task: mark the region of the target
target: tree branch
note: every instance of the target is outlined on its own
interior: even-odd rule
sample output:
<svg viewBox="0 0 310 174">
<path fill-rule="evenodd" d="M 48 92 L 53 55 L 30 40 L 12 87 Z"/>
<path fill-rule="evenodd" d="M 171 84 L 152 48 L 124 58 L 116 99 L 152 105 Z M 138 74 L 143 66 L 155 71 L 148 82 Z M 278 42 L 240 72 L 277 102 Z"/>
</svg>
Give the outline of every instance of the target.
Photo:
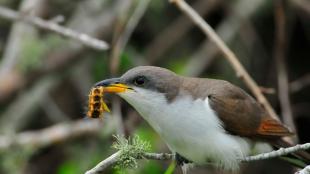
<svg viewBox="0 0 310 174">
<path fill-rule="evenodd" d="M 117 163 L 118 160 L 121 154 L 121 151 L 117 151 L 117 152 L 113 154 L 104 160 L 99 163 L 93 168 L 89 170 L 86 172 L 84 173 L 87 174 L 97 174 L 103 172 L 107 167 L 112 166 Z"/>
<path fill-rule="evenodd" d="M 173 154 L 165 153 L 144 153 L 143 156 L 143 158 L 147 159 L 156 160 L 166 160 L 171 159 L 175 156 Z"/>
<path fill-rule="evenodd" d="M 241 162 L 248 162 L 262 160 L 278 157 L 282 156 L 301 150 L 305 150 L 310 149 L 310 143 L 305 143 L 307 144 L 297 145 L 292 147 L 286 148 L 281 148 L 277 150 L 271 152 L 259 154 L 257 155 L 245 157 L 244 159 L 240 159 Z M 110 166 L 112 166 L 117 163 L 122 154 L 122 150 L 118 151 L 99 163 L 93 168 L 87 171 L 85 174 L 98 174 L 102 172 L 107 168 Z M 143 153 L 141 157 L 139 159 L 160 160 L 166 160 L 173 159 L 174 155 L 173 154 L 165 153 Z M 303 171 L 308 171 L 310 168 L 309 166 L 302 170 Z M 296 173 L 299 174 L 310 174 L 308 173 Z"/>
<path fill-rule="evenodd" d="M 98 50 L 107 50 L 109 47 L 107 43 L 101 40 L 99 40 L 90 36 L 86 34 L 77 32 L 71 29 L 61 26 L 56 23 L 49 21 L 47 21 L 35 16 L 31 16 L 22 14 L 8 8 L 0 6 L 0 16 L 7 19 L 12 20 L 18 20 L 27 23 L 31 24 L 40 28 L 55 32 L 64 36 L 67 37 L 74 39 L 88 46 Z"/>
<path fill-rule="evenodd" d="M 281 148 L 277 150 L 271 152 L 259 154 L 258 155 L 246 157 L 246 158 L 241 160 L 242 162 L 246 162 L 262 160 L 278 157 L 286 155 L 300 150 L 305 150 L 310 149 L 310 143 L 304 143 L 306 144 L 299 145 L 299 144 L 292 147 L 285 148 Z"/>
<path fill-rule="evenodd" d="M 107 158 L 99 163 L 93 168 L 84 173 L 87 174 L 98 174 L 104 171 L 107 167 L 112 166 L 117 163 L 122 153 L 122 151 L 120 150 L 118 151 Z M 168 160 L 173 158 L 173 156 L 172 154 L 164 153 L 144 153 L 140 159 L 158 160 Z"/>
<path fill-rule="evenodd" d="M 258 86 L 238 60 L 236 56 L 215 32 L 208 23 L 205 22 L 203 18 L 196 13 L 184 0 L 170 0 L 171 3 L 173 3 L 191 19 L 204 33 L 206 35 L 213 41 L 223 54 L 225 58 L 229 61 L 233 68 L 236 72 L 237 76 L 240 77 L 251 91 L 258 101 L 258 102 L 262 104 L 262 105 L 268 113 L 269 115 L 275 119 L 279 120 L 279 119 L 275 112 L 265 97 L 261 92 Z"/>
<path fill-rule="evenodd" d="M 66 141 L 70 138 L 78 137 L 87 134 L 92 134 L 98 131 L 103 128 L 99 120 L 80 120 L 74 122 L 57 124 L 47 128 L 37 131 L 29 131 L 18 134 L 12 137 L 4 136 L 0 136 L 0 150 L 5 150 L 15 145 L 20 146 L 28 146 L 37 148 L 46 146 L 52 144 L 61 142 Z"/>
</svg>

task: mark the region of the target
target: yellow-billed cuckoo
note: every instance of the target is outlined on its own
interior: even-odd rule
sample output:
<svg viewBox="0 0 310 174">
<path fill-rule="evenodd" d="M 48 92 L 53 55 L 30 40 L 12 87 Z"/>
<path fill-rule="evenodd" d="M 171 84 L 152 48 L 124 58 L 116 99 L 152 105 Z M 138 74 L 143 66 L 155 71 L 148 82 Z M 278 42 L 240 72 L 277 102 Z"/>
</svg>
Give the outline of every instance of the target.
<svg viewBox="0 0 310 174">
<path fill-rule="evenodd" d="M 292 135 L 292 132 L 280 122 L 270 117 L 264 109 L 249 95 L 243 90 L 226 81 L 213 79 L 184 77 L 176 74 L 164 68 L 149 66 L 141 66 L 131 69 L 119 78 L 108 79 L 97 83 L 96 86 L 100 86 L 111 87 L 110 92 L 115 92 L 133 106 L 146 121 L 151 125 L 167 144 L 170 150 L 178 154 L 180 159 L 187 160 L 199 164 L 211 163 L 218 167 L 231 170 L 238 169 L 239 160 L 252 153 L 254 147 L 256 152 L 266 151 L 267 143 L 278 145 L 281 137 Z"/>
</svg>

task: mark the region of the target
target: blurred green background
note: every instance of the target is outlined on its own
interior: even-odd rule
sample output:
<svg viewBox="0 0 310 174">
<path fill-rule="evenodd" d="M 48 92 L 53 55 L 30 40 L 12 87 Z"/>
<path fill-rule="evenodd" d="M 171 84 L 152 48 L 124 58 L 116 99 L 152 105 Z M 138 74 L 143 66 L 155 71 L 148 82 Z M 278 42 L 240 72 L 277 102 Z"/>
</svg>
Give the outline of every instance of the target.
<svg viewBox="0 0 310 174">
<path fill-rule="evenodd" d="M 111 46 L 109 50 L 94 49 L 75 40 L 50 31 L 44 30 L 30 24 L 4 19 L 0 12 L 0 173 L 51 174 L 72 174 L 83 173 L 116 151 L 111 146 L 115 140 L 112 135 L 122 134 L 126 136 L 139 135 L 141 139 L 149 142 L 151 146 L 150 152 L 169 152 L 167 146 L 142 118 L 125 102 L 114 96 L 106 96 L 106 101 L 113 112 L 105 114 L 103 120 L 89 120 L 85 118 L 89 90 L 95 82 L 108 78 L 117 77 L 131 68 L 140 65 L 154 65 L 164 67 L 183 75 L 224 79 L 248 90 L 216 48 L 195 25 L 173 5 L 165 0 L 23 0 L 0 0 L 1 6 L 20 12 L 22 16 L 36 16 L 105 41 Z M 187 0 L 216 31 L 234 52 L 253 78 L 262 88 L 272 105 L 281 117 L 283 110 L 279 97 L 279 64 L 283 63 L 287 76 L 291 111 L 301 144 L 310 141 L 310 87 L 310 2 L 306 0 L 278 0 L 274 1 L 264 0 Z M 239 173 L 292 173 L 293 169 L 286 163 L 273 159 L 243 165 Z M 137 169 L 124 170 L 123 173 L 144 174 L 155 174 L 164 173 L 172 161 L 139 160 Z M 216 170 L 209 167 L 199 167 L 192 173 L 230 173 Z M 279 49 L 276 40 L 279 31 L 284 31 L 284 39 Z M 282 9 L 284 13 L 284 25 L 277 25 L 280 19 L 276 14 Z M 117 173 L 121 172 L 111 167 L 104 173 Z M 181 173 L 178 167 L 173 173 Z M 279 53 L 281 58 L 277 59 Z"/>
</svg>

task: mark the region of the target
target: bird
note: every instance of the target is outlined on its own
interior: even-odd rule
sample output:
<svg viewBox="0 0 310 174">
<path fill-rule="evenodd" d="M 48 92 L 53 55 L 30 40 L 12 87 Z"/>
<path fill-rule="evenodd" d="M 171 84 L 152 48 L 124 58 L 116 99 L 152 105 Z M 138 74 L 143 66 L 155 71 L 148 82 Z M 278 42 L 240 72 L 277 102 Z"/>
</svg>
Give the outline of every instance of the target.
<svg viewBox="0 0 310 174">
<path fill-rule="evenodd" d="M 273 146 L 278 147 L 288 146 L 287 143 L 283 143 L 282 137 L 291 136 L 294 134 L 290 129 L 278 120 L 271 117 L 259 103 L 255 99 L 242 89 L 225 80 L 205 78 L 186 77 L 177 74 L 167 69 L 154 66 L 138 66 L 129 70 L 120 77 L 103 80 L 96 83 L 96 87 L 102 86 L 108 88 L 110 93 L 115 93 L 128 102 L 149 124 L 160 136 L 164 141 L 172 152 L 176 154 L 176 159 L 178 164 L 182 165 L 190 162 L 199 165 L 210 164 L 220 169 L 233 171 L 239 169 L 240 160 L 254 152 L 259 153 L 271 151 Z M 309 154 L 304 155 L 310 162 Z"/>
</svg>

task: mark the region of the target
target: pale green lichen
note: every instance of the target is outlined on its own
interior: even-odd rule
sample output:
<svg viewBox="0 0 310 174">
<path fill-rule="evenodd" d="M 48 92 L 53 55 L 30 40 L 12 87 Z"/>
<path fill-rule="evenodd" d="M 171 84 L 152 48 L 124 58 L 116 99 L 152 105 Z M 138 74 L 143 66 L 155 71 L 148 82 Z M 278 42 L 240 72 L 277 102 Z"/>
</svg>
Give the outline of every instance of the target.
<svg viewBox="0 0 310 174">
<path fill-rule="evenodd" d="M 148 151 L 150 150 L 150 143 L 146 141 L 142 140 L 136 135 L 131 138 L 130 137 L 127 139 L 122 136 L 117 135 L 113 137 L 117 138 L 116 139 L 115 143 L 113 143 L 112 147 L 116 149 L 121 151 L 121 154 L 117 163 L 116 168 L 119 169 L 128 169 L 137 168 L 138 164 L 137 159 L 139 159 L 143 158 L 143 154 Z"/>
</svg>

